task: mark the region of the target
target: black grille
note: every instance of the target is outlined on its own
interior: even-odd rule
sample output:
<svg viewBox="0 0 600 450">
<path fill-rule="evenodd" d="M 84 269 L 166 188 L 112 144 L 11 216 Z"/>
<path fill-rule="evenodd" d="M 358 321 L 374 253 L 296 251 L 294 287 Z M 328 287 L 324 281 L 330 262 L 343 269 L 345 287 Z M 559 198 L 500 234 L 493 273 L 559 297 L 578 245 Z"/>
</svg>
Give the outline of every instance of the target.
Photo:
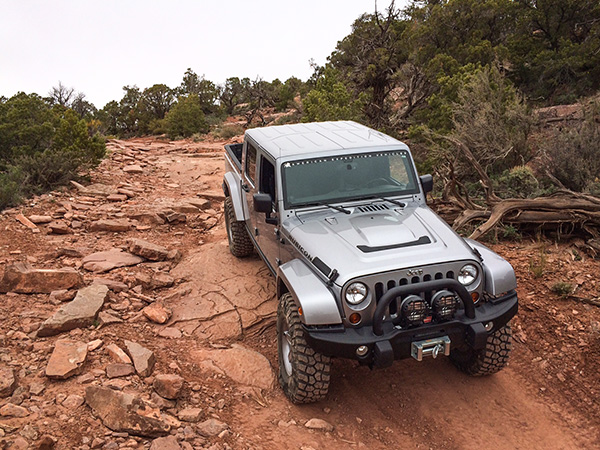
<svg viewBox="0 0 600 450">
<path fill-rule="evenodd" d="M 425 274 L 421 277 L 419 276 L 415 276 L 408 278 L 402 278 L 398 280 L 389 280 L 386 282 L 377 282 L 374 287 L 375 289 L 375 296 L 377 304 L 387 291 L 395 287 L 430 281 L 433 279 L 437 280 L 446 279 L 454 279 L 454 272 L 450 271 L 445 273 L 437 272 L 432 276 L 431 274 Z M 389 310 L 389 316 L 393 318 L 397 316 L 399 309 L 399 305 L 403 299 L 397 298 L 390 303 Z M 430 297 L 424 300 L 431 301 Z"/>
<path fill-rule="evenodd" d="M 374 212 L 386 210 L 389 210 L 389 207 L 385 204 L 372 204 L 374 205 L 369 205 L 361 206 L 357 208 L 359 212 Z"/>
</svg>

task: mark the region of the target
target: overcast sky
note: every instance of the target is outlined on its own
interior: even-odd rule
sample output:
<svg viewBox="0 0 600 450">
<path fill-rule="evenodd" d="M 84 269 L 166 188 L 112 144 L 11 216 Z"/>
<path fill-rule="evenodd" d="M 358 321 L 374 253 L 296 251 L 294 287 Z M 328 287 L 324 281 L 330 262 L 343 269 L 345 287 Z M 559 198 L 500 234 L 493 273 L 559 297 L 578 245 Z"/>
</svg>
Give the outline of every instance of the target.
<svg viewBox="0 0 600 450">
<path fill-rule="evenodd" d="M 122 86 L 135 85 L 142 89 L 161 82 L 173 88 L 179 85 L 187 68 L 219 84 L 233 76 L 270 81 L 276 78 L 284 81 L 292 75 L 305 80 L 313 73 L 308 62 L 312 58 L 321 66 L 340 40 L 350 33 L 353 21 L 365 12 L 372 13 L 376 7 L 373 0 L 95 0 L 0 0 L 0 96 L 10 97 L 20 91 L 46 96 L 52 87 L 62 83 L 86 94 L 88 100 L 101 109 L 109 100 L 120 100 L 123 95 Z M 377 4 L 380 12 L 389 5 L 389 0 L 379 0 Z M 404 6 L 408 1 L 396 1 L 397 6 Z"/>
</svg>

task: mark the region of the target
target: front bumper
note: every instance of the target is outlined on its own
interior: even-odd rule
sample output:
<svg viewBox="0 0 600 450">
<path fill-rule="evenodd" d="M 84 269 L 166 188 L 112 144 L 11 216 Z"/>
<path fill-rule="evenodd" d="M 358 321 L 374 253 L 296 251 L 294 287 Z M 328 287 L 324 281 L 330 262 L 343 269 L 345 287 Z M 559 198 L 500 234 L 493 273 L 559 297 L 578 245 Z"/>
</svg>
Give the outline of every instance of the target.
<svg viewBox="0 0 600 450">
<path fill-rule="evenodd" d="M 402 328 L 395 326 L 389 321 L 380 323 L 375 331 L 373 326 L 363 326 L 359 328 L 344 328 L 343 326 L 327 329 L 304 326 L 305 336 L 308 344 L 315 350 L 325 355 L 358 360 L 359 362 L 376 367 L 385 367 L 391 365 L 394 360 L 411 357 L 411 343 L 448 336 L 452 347 L 480 349 L 485 347 L 488 335 L 507 324 L 518 311 L 518 302 L 516 290 L 503 296 L 491 300 L 473 309 L 459 310 L 452 321 L 434 324 L 427 324 L 412 328 Z M 365 346 L 369 348 L 364 356 L 359 356 L 356 351 L 359 346 Z M 486 331 L 485 324 L 493 322 L 493 327 Z"/>
</svg>

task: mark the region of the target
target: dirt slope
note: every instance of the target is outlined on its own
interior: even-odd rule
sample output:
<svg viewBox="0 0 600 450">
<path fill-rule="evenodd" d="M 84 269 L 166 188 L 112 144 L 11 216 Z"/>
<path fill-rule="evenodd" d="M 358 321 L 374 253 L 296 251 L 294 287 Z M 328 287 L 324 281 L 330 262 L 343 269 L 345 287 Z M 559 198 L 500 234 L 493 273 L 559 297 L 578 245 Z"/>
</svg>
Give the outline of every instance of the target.
<svg viewBox="0 0 600 450">
<path fill-rule="evenodd" d="M 513 323 L 516 338 L 509 368 L 490 378 L 471 378 L 455 370 L 448 360 L 402 361 L 387 369 L 374 371 L 343 360 L 334 361 L 330 394 L 322 404 L 300 406 L 290 405 L 278 387 L 274 318 L 276 301 L 273 279 L 257 256 L 238 261 L 228 251 L 222 215 L 222 142 L 192 143 L 141 139 L 111 142 L 112 156 L 94 173 L 92 181 L 133 193 L 127 199 L 111 199 L 72 189 L 43 196 L 16 210 L 6 211 L 0 217 L 0 276 L 10 264 L 23 260 L 38 268 L 76 267 L 88 283 L 100 276 L 125 283 L 130 290 L 112 293 L 104 309 L 124 322 L 78 329 L 51 338 L 37 338 L 34 331 L 61 306 L 46 294 L 0 294 L 0 365 L 14 369 L 19 386 L 10 396 L 0 399 L 0 449 L 35 447 L 43 435 L 51 436 L 59 449 L 120 448 L 164 448 L 150 438 L 109 430 L 86 403 L 70 409 L 63 404 L 66 396 L 73 393 L 82 395 L 90 382 L 151 399 L 153 379 L 157 373 L 176 373 L 184 378 L 187 385 L 176 403 L 160 406 L 165 413 L 181 419 L 171 430 L 182 448 L 246 449 L 439 448 L 443 449 L 592 448 L 600 442 L 598 392 L 600 326 L 597 307 L 557 297 L 549 291 L 556 281 L 570 281 L 581 298 L 597 298 L 600 264 L 566 245 L 527 241 L 492 246 L 518 269 L 521 311 Z M 125 245 L 129 238 L 140 238 L 182 253 L 178 262 L 150 262 L 97 274 L 82 269 L 82 256 Z M 121 346 L 124 339 L 135 340 L 155 352 L 157 362 L 153 376 L 143 378 L 133 374 L 109 380 L 105 373 L 111 357 L 102 349 L 113 342 Z M 57 339 L 66 337 L 86 342 L 101 338 L 104 347 L 89 354 L 80 375 L 61 381 L 50 380 L 43 374 Z M 26 216 L 50 214 L 67 228 L 68 235 L 48 234 L 48 225 L 37 225 L 41 233 L 35 233 L 14 219 L 20 211 Z M 216 435 L 206 432 L 199 423 L 182 419 L 181 411 L 194 406 L 203 410 L 201 420 L 217 419 L 227 427 Z M 153 322 L 141 313 L 149 298 L 172 314 L 166 325 Z M 132 228 L 122 232 L 91 232 L 92 224 L 105 219 L 129 220 Z M 148 286 L 144 281 L 160 272 L 168 274 L 175 283 L 167 287 Z M 29 413 L 23 418 L 1 413 L 6 404 L 20 405 Z M 315 417 L 333 426 L 333 431 L 307 429 L 304 424 Z M 189 205 L 190 198 L 210 201 L 195 209 Z M 534 278 L 531 270 L 539 264 L 542 277 Z M 173 218 L 157 223 L 155 216 Z"/>
</svg>

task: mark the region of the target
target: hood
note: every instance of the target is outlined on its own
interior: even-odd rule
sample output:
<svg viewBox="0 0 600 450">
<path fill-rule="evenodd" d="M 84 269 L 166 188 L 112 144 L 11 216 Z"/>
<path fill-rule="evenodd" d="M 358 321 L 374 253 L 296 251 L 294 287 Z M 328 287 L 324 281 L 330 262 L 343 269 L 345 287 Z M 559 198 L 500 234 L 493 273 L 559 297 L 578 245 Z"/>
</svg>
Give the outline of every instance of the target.
<svg viewBox="0 0 600 450">
<path fill-rule="evenodd" d="M 377 204 L 350 208 L 351 214 L 326 209 L 300 213 L 283 223 L 283 230 L 293 245 L 309 259 L 319 258 L 318 264 L 323 263 L 332 270 L 337 270 L 339 274 L 336 284 L 342 285 L 350 279 L 365 275 L 459 260 L 472 260 L 476 258 L 471 248 L 440 218 L 426 206 L 414 206 L 400 207 Z"/>
</svg>

